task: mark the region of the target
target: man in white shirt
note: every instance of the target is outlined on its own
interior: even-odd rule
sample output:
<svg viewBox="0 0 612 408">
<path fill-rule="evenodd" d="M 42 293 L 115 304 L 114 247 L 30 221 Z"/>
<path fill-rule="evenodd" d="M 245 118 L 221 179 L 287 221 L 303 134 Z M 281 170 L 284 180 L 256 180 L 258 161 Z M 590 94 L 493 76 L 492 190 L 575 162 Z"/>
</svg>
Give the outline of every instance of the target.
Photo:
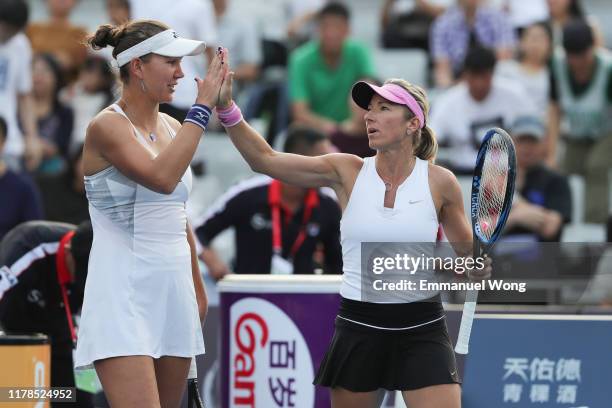
<svg viewBox="0 0 612 408">
<path fill-rule="evenodd" d="M 4 153 L 4 160 L 9 167 L 18 172 L 22 170 L 22 159 L 25 159 L 25 163 L 28 170 L 34 170 L 39 165 L 41 154 L 40 145 L 34 115 L 31 93 L 32 84 L 31 65 L 31 47 L 26 35 L 22 32 L 27 23 L 29 11 L 26 3 L 22 0 L 2 0 L 0 4 L 0 116 L 4 117 L 8 127 L 7 138 Z M 18 113 L 23 132 L 20 129 L 18 123 Z"/>
<path fill-rule="evenodd" d="M 453 171 L 462 174 L 472 174 L 478 148 L 487 130 L 494 127 L 508 128 L 518 116 L 529 113 L 533 114 L 534 108 L 527 95 L 521 91 L 502 81 L 494 81 L 493 76 L 496 60 L 494 52 L 489 49 L 478 47 L 470 50 L 465 58 L 463 79 L 460 83 L 449 89 L 439 96 L 434 102 L 430 119 L 430 125 L 435 132 L 438 141 L 442 146 L 447 145 L 450 149 L 448 164 Z"/>
<path fill-rule="evenodd" d="M 176 86 L 173 100 L 170 105 L 162 104 L 159 110 L 172 116 L 182 122 L 196 97 L 197 89 L 194 85 L 193 78 L 197 76 L 201 78 L 205 76 L 208 62 L 212 60 L 214 50 L 218 42 L 215 20 L 215 16 L 211 0 L 174 0 L 170 3 L 166 0 L 130 0 L 131 14 L 132 19 L 153 19 L 163 22 L 171 27 L 182 37 L 203 41 L 206 43 L 205 57 L 199 56 L 183 57 L 181 65 L 185 77 Z"/>
</svg>

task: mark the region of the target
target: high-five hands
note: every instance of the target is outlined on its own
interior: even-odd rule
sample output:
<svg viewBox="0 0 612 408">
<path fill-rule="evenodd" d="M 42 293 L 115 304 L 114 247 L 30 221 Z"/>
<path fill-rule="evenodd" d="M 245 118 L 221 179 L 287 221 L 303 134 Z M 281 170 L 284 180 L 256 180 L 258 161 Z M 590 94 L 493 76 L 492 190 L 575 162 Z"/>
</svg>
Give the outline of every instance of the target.
<svg viewBox="0 0 612 408">
<path fill-rule="evenodd" d="M 217 107 L 221 109 L 228 108 L 232 103 L 232 84 L 233 80 L 234 72 L 230 70 L 229 53 L 227 49 L 220 47 L 219 54 L 221 58 L 222 64 L 226 69 L 224 78 L 223 83 L 220 90 L 219 98 L 217 103 Z"/>
<path fill-rule="evenodd" d="M 199 78 L 194 78 L 197 84 L 198 90 L 198 94 L 196 99 L 196 103 L 205 105 L 212 109 L 216 105 L 218 105 L 222 85 L 228 73 L 228 65 L 223 61 L 225 58 L 224 54 L 228 51 L 224 49 L 219 49 L 213 58 L 213 59 L 208 68 L 207 74 L 203 80 Z"/>
</svg>

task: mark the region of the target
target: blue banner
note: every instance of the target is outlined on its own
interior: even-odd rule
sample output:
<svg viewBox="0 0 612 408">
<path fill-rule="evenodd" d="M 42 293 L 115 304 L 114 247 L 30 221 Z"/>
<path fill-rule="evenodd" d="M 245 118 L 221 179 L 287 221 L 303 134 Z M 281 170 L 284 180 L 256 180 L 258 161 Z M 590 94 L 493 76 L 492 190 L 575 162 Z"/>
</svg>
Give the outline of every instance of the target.
<svg viewBox="0 0 612 408">
<path fill-rule="evenodd" d="M 566 316 L 525 316 L 515 317 L 487 316 L 474 322 L 469 354 L 466 360 L 463 390 L 463 407 L 468 408 L 498 408 L 513 407 L 528 408 L 532 407 L 545 408 L 553 407 L 574 408 L 599 408 L 612 407 L 612 320 L 606 317 Z"/>
</svg>

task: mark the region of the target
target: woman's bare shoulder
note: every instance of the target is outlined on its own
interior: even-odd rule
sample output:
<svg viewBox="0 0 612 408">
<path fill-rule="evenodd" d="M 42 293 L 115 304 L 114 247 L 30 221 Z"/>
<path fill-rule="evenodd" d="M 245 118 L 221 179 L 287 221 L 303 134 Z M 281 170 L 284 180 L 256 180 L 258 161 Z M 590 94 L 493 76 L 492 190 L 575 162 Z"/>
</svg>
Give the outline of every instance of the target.
<svg viewBox="0 0 612 408">
<path fill-rule="evenodd" d="M 436 190 L 441 193 L 448 193 L 456 190 L 460 188 L 457 178 L 453 172 L 448 169 L 441 166 L 429 163 L 429 176 L 430 186 Z"/>
</svg>

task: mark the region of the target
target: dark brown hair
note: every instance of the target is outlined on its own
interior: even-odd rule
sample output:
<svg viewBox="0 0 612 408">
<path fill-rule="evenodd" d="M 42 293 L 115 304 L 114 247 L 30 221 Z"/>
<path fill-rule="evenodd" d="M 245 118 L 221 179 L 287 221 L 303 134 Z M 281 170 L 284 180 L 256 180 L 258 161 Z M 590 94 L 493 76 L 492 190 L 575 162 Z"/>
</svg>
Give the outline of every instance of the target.
<svg viewBox="0 0 612 408">
<path fill-rule="evenodd" d="M 96 32 L 86 40 L 93 49 L 98 50 L 109 46 L 114 47 L 112 54 L 115 60 L 118 54 L 139 43 L 170 28 L 163 23 L 153 20 L 134 20 L 119 26 L 114 26 L 107 24 L 99 26 Z M 129 65 L 127 64 L 120 68 L 120 78 L 126 84 L 129 80 Z M 146 61 L 150 54 L 141 57 L 142 60 Z"/>
</svg>

